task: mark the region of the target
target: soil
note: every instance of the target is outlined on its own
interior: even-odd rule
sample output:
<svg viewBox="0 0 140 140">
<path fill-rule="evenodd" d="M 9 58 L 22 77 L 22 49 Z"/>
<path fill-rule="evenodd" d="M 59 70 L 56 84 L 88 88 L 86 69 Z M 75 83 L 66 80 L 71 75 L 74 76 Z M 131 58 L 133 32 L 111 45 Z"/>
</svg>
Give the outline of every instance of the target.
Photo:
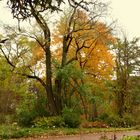
<svg viewBox="0 0 140 140">
<path fill-rule="evenodd" d="M 125 136 L 139 136 L 140 138 L 140 131 L 132 130 L 134 131 L 129 131 L 121 132 L 123 131 L 117 132 L 102 132 L 96 133 L 86 134 L 82 134 L 70 136 L 50 136 L 46 135 L 38 137 L 21 138 L 19 139 L 18 140 L 100 140 L 101 137 L 105 137 L 105 136 L 110 140 L 119 140 Z M 18 139 L 10 139 L 12 140 L 16 140 Z"/>
</svg>

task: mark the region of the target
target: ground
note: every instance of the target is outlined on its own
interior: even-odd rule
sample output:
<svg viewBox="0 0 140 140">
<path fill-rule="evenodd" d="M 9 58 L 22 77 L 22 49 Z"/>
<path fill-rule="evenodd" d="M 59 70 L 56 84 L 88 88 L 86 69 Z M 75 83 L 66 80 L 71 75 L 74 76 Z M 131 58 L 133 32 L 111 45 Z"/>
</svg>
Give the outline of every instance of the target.
<svg viewBox="0 0 140 140">
<path fill-rule="evenodd" d="M 46 135 L 38 137 L 21 138 L 19 139 L 18 140 L 99 140 L 101 137 L 106 136 L 107 136 L 109 140 L 119 140 L 124 136 L 140 136 L 140 131 L 134 130 L 130 131 L 120 132 L 102 132 L 87 134 L 82 134 L 70 136 L 50 136 Z M 18 139 L 10 139 L 12 140 L 16 140 Z"/>
</svg>

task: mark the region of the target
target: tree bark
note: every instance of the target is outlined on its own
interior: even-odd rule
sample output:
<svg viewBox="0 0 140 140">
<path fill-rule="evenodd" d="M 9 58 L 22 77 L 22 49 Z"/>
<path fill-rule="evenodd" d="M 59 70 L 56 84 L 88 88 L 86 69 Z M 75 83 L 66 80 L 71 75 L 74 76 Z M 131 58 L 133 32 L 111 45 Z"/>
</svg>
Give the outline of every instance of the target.
<svg viewBox="0 0 140 140">
<path fill-rule="evenodd" d="M 50 47 L 51 41 L 50 30 L 44 18 L 37 12 L 35 10 L 31 4 L 30 5 L 32 9 L 32 13 L 37 22 L 42 30 L 44 34 L 44 41 L 43 48 L 45 53 L 45 57 L 46 73 L 46 89 L 45 87 L 46 91 L 48 100 L 48 106 L 50 114 L 51 115 L 57 115 L 58 113 L 57 106 L 56 104 L 54 95 L 52 87 L 52 75 L 51 60 L 51 52 Z"/>
<path fill-rule="evenodd" d="M 58 75 L 57 77 L 56 75 L 55 84 L 56 97 L 56 101 L 58 109 L 58 113 L 61 114 L 63 109 L 63 97 L 62 88 L 64 88 L 66 87 L 63 87 L 62 82 L 62 77 L 63 79 L 62 75 Z M 67 54 L 69 45 L 68 47 L 67 44 L 69 37 L 68 36 L 64 36 L 63 39 L 63 47 L 62 54 L 61 67 L 59 68 L 63 69 L 65 67 L 67 59 Z"/>
<path fill-rule="evenodd" d="M 46 58 L 46 89 L 48 100 L 48 105 L 51 115 L 55 115 L 59 113 L 58 112 L 56 106 L 58 105 L 56 105 L 54 96 L 52 88 L 52 76 L 51 71 L 52 73 L 51 66 L 51 57 L 50 46 L 49 46 L 47 47 L 46 48 L 46 53 L 45 51 L 46 55 L 45 54 Z"/>
</svg>

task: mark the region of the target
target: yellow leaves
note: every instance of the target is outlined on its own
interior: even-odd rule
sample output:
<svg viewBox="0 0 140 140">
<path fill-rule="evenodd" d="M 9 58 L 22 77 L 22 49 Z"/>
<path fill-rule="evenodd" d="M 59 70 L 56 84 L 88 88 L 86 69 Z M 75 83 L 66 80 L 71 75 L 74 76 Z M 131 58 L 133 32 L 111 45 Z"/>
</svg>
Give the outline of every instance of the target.
<svg viewBox="0 0 140 140">
<path fill-rule="evenodd" d="M 77 10 L 71 19 L 69 14 L 67 17 L 63 17 L 58 24 L 54 35 L 53 36 L 53 45 L 59 45 L 57 52 L 58 57 L 61 57 L 62 55 L 63 38 L 64 35 L 70 35 L 72 39 L 72 40 L 69 45 L 68 40 L 67 39 L 67 43 L 69 50 L 67 53 L 67 60 L 69 60 L 75 56 L 73 55 L 77 55 L 78 60 L 83 69 L 84 68 L 87 73 L 91 73 L 95 75 L 96 75 L 97 79 L 99 77 L 110 77 L 110 75 L 113 69 L 114 64 L 113 57 L 108 48 L 108 45 L 116 40 L 111 33 L 111 29 L 101 22 L 95 22 L 89 18 L 87 14 L 80 10 Z M 73 20 L 71 21 L 68 20 Z"/>
<path fill-rule="evenodd" d="M 111 43 L 116 41 L 116 38 L 114 37 L 113 36 L 111 33 L 112 28 L 111 30 L 109 26 L 108 28 L 105 24 L 97 22 L 95 26 L 96 30 L 96 33 L 99 35 L 98 40 L 100 43 L 105 44 Z"/>
<path fill-rule="evenodd" d="M 43 57 L 44 59 L 44 50 L 39 46 L 40 45 L 36 43 L 38 42 L 33 42 L 33 44 L 31 45 L 33 45 L 31 49 L 32 55 L 31 62 L 30 63 L 31 65 L 35 65 L 37 62 L 38 61 L 42 59 Z"/>
<path fill-rule="evenodd" d="M 33 50 L 32 51 L 34 59 L 35 58 L 39 60 L 39 59 L 43 58 L 44 54 L 43 49 L 41 47 L 35 46 Z"/>
<path fill-rule="evenodd" d="M 83 63 L 83 64 L 83 68 L 84 66 L 88 72 L 93 74 L 97 77 L 104 77 L 108 78 L 110 75 L 113 69 L 114 64 L 113 57 L 108 49 L 106 45 L 99 42 L 100 43 L 96 42 L 98 43 L 95 42 L 90 48 L 84 50 L 85 55 L 82 59 L 82 61 L 86 63 Z"/>
<path fill-rule="evenodd" d="M 63 35 L 61 35 L 59 33 L 51 35 L 54 37 L 52 38 L 53 40 L 51 43 L 51 45 L 57 45 L 62 43 L 63 41 Z"/>
<path fill-rule="evenodd" d="M 89 28 L 89 24 L 87 24 L 89 21 L 87 14 L 80 10 L 77 10 L 74 16 L 74 21 L 73 25 L 74 23 L 76 27 L 75 26 L 76 31 L 78 27 L 78 29 L 84 29 L 82 28 L 86 29 Z"/>
<path fill-rule="evenodd" d="M 18 42 L 21 46 L 26 45 L 27 45 L 27 44 L 29 41 L 27 37 L 21 36 L 18 41 Z"/>
</svg>

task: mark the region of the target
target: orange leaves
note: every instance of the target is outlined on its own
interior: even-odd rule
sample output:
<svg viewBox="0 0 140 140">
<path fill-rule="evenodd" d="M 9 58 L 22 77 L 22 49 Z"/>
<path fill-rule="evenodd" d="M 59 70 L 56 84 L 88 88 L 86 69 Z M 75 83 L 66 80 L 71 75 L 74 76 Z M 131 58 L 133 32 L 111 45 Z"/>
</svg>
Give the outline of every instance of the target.
<svg viewBox="0 0 140 140">
<path fill-rule="evenodd" d="M 89 18 L 87 14 L 80 10 L 78 10 L 74 13 L 73 13 L 61 18 L 60 22 L 58 24 L 54 35 L 53 36 L 54 39 L 53 42 L 56 45 L 60 44 L 59 45 L 57 52 L 58 50 L 60 57 L 62 54 L 62 49 L 63 47 L 64 35 L 69 37 L 66 44 L 68 48 L 67 57 L 67 61 L 75 57 L 78 61 L 76 62 L 79 62 L 79 66 L 83 69 L 88 73 L 94 74 L 96 78 L 101 77 L 109 77 L 113 69 L 114 64 L 113 57 L 108 48 L 108 45 L 113 42 L 115 42 L 115 38 L 113 36 L 111 32 L 111 29 L 104 24 L 105 23 L 94 21 L 95 20 Z M 69 44 L 69 42 L 71 38 L 71 42 Z"/>
<path fill-rule="evenodd" d="M 35 42 L 33 42 L 33 44 L 31 45 L 33 45 L 31 49 L 32 53 L 32 58 L 30 63 L 32 64 L 30 65 L 35 65 L 37 62 L 38 61 L 42 59 L 43 57 L 44 59 L 44 50 L 39 46 L 40 45 Z"/>
<path fill-rule="evenodd" d="M 43 58 L 44 54 L 43 49 L 41 47 L 35 46 L 33 50 L 32 49 L 33 57 L 36 58 L 37 60 L 41 60 L 39 59 Z"/>
<path fill-rule="evenodd" d="M 92 48 L 86 51 L 87 55 L 85 59 L 86 59 L 88 60 L 84 63 L 83 64 L 87 71 L 90 73 L 94 74 L 97 78 L 106 77 L 106 78 L 109 77 L 112 71 L 114 64 L 113 60 L 113 56 L 110 53 L 106 46 L 99 44 L 95 44 L 97 45 L 93 47 L 95 48 L 91 51 Z M 91 52 L 90 54 L 88 53 Z"/>
</svg>

